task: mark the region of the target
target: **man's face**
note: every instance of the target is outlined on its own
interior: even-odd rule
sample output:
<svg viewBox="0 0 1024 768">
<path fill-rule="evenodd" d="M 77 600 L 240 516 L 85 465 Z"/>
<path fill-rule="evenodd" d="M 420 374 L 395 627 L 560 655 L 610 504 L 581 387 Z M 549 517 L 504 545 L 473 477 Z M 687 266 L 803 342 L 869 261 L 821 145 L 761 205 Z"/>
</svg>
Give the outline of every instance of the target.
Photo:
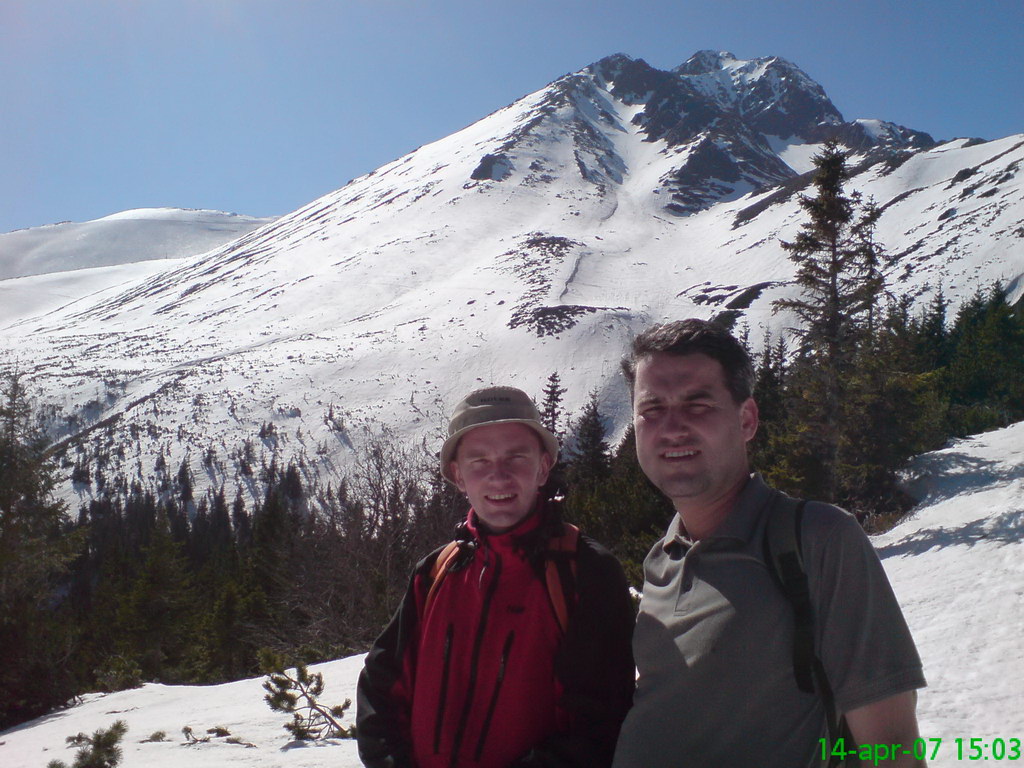
<svg viewBox="0 0 1024 768">
<path fill-rule="evenodd" d="M 673 502 L 677 510 L 705 508 L 721 501 L 735 491 L 749 474 L 745 445 L 755 434 L 758 422 L 757 406 L 751 398 L 737 405 L 727 388 L 723 368 L 718 361 L 700 352 L 683 356 L 657 353 L 641 359 L 637 365 L 633 406 L 638 460 L 647 477 Z"/>
<path fill-rule="evenodd" d="M 491 531 L 500 532 L 510 529 L 531 513 L 534 507 L 539 487 L 546 481 L 552 462 L 550 455 L 542 449 L 538 435 L 528 427 L 518 423 L 506 423 L 481 426 L 471 430 L 460 440 L 455 457 L 450 466 L 452 475 L 459 489 L 465 493 L 479 518 Z"/>
</svg>

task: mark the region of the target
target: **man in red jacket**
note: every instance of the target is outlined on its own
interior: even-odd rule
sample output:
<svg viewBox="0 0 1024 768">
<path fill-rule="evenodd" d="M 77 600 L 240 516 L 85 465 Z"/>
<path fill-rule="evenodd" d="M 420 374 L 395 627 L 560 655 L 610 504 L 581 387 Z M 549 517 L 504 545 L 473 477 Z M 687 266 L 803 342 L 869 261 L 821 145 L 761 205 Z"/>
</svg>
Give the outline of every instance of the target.
<svg viewBox="0 0 1024 768">
<path fill-rule="evenodd" d="M 456 407 L 441 454 L 441 473 L 467 495 L 472 507 L 458 533 L 450 564 L 439 573 L 437 549 L 416 566 L 403 603 L 368 655 L 358 686 L 357 728 L 360 757 L 369 768 L 412 766 L 419 768 L 567 766 L 609 766 L 619 729 L 631 702 L 635 673 L 630 645 L 634 614 L 621 566 L 607 550 L 563 525 L 557 504 L 539 493 L 558 454 L 557 439 L 542 426 L 536 407 L 526 394 L 508 386 L 475 390 Z M 552 549 L 569 539 L 577 543 L 554 576 Z M 556 603 L 567 603 L 567 619 L 560 618 Z"/>
</svg>

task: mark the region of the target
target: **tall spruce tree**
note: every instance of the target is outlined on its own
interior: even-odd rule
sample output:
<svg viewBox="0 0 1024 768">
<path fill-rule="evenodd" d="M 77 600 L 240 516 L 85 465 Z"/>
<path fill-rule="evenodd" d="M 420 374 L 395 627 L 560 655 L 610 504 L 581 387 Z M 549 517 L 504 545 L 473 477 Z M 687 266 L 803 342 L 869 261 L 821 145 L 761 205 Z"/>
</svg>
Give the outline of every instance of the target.
<svg viewBox="0 0 1024 768">
<path fill-rule="evenodd" d="M 559 374 L 555 371 L 550 374 L 547 381 L 543 392 L 544 396 L 540 411 L 542 424 L 560 440 L 565 436 L 561 427 L 563 418 L 562 399 L 567 390 L 561 386 Z"/>
<path fill-rule="evenodd" d="M 72 647 L 66 621 L 57 613 L 61 605 L 58 588 L 82 538 L 69 534 L 64 504 L 54 499 L 55 469 L 46 454 L 46 441 L 34 425 L 32 412 L 22 376 L 17 371 L 4 374 L 0 381 L 0 647 L 4 657 L 0 669 L 0 730 L 39 715 L 69 699 L 74 687 L 67 670 Z"/>
<path fill-rule="evenodd" d="M 858 194 L 846 194 L 844 186 L 849 176 L 844 152 L 836 140 L 829 140 L 814 160 L 816 170 L 813 180 L 815 195 L 800 198 L 800 204 L 808 218 L 794 240 L 780 244 L 797 266 L 796 282 L 802 291 L 799 297 L 775 301 L 774 310 L 790 310 L 801 320 L 801 327 L 793 329 L 800 342 L 798 361 L 792 372 L 803 394 L 794 404 L 806 406 L 799 415 L 803 422 L 802 436 L 810 442 L 803 455 L 813 458 L 813 465 L 804 470 L 805 491 L 834 502 L 840 497 L 839 453 L 843 438 L 843 402 L 849 395 L 850 377 L 858 346 L 873 329 L 875 307 L 885 286 L 881 271 L 883 252 L 873 238 L 879 210 L 872 205 L 863 204 Z"/>
<path fill-rule="evenodd" d="M 569 452 L 568 465 L 568 485 L 574 492 L 581 489 L 592 490 L 595 485 L 607 478 L 610 472 L 610 449 L 606 438 L 607 434 L 599 408 L 597 391 L 592 391 L 580 415 L 573 424 L 573 445 Z"/>
</svg>

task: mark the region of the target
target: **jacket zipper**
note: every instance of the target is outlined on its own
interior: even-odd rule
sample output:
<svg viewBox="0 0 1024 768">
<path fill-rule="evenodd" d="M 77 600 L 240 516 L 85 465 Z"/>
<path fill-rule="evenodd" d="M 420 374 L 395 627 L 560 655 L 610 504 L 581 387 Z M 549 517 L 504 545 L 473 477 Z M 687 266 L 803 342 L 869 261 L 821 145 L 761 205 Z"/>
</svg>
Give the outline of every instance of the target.
<svg viewBox="0 0 1024 768">
<path fill-rule="evenodd" d="M 437 718 L 435 727 L 434 746 L 434 755 L 439 754 L 446 703 L 450 672 L 450 664 L 451 650 L 454 632 L 454 623 L 449 623 L 443 648 L 443 674 L 438 706 Z"/>
<path fill-rule="evenodd" d="M 465 699 L 458 728 L 455 735 L 452 747 L 450 762 L 451 768 L 455 768 L 457 764 L 459 751 L 462 743 L 472 707 L 478 672 L 481 651 L 491 603 L 498 586 L 501 569 L 501 558 L 495 558 L 491 584 L 487 588 L 480 616 L 480 621 L 474 643 L 467 689 L 468 693 Z"/>
<path fill-rule="evenodd" d="M 475 753 L 474 760 L 480 762 L 485 743 L 496 707 L 505 675 L 506 667 L 515 633 L 511 630 L 504 644 L 500 661 L 497 678 Z"/>
</svg>

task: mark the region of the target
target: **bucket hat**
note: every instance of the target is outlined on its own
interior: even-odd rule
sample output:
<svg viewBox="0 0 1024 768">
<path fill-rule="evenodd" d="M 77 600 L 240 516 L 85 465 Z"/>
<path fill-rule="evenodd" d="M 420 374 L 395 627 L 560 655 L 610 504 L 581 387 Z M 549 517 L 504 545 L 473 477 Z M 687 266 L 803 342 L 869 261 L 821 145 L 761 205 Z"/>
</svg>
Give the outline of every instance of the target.
<svg viewBox="0 0 1024 768">
<path fill-rule="evenodd" d="M 557 459 L 559 448 L 557 438 L 540 422 L 540 415 L 534 403 L 526 393 L 514 387 L 498 386 L 479 389 L 472 392 L 456 406 L 448 426 L 448 436 L 442 447 L 440 460 L 442 476 L 454 483 L 449 464 L 454 460 L 459 441 L 468 432 L 477 427 L 500 423 L 520 423 L 536 432 L 554 463 Z"/>
</svg>

